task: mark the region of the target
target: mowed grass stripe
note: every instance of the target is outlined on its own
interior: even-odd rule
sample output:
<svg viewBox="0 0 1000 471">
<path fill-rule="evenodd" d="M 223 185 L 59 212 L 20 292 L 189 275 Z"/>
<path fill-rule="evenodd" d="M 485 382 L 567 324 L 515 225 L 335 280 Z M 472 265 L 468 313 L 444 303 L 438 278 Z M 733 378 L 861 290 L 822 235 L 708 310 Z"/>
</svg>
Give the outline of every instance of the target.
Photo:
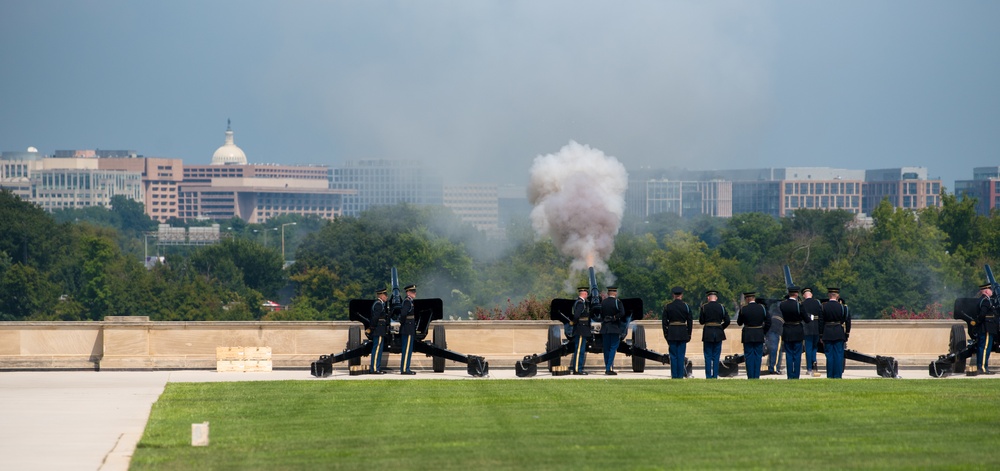
<svg viewBox="0 0 1000 471">
<path fill-rule="evenodd" d="M 547 469 L 774 468 L 829 469 L 917 468 L 1000 469 L 1000 380 L 860 380 L 758 381 L 562 379 L 552 380 L 287 381 L 220 383 L 170 383 L 152 411 L 148 426 L 132 460 L 132 469 Z M 210 447 L 190 447 L 191 423 L 210 422 Z"/>
</svg>

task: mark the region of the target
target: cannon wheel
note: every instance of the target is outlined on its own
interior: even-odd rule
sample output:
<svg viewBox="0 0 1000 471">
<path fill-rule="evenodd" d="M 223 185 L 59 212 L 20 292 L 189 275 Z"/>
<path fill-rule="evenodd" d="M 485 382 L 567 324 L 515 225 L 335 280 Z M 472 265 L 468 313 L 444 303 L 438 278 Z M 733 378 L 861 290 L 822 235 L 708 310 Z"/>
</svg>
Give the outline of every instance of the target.
<svg viewBox="0 0 1000 471">
<path fill-rule="evenodd" d="M 964 325 L 953 325 L 951 329 L 949 343 L 949 353 L 957 353 L 963 351 L 967 345 L 965 329 Z M 953 373 L 961 373 L 965 372 L 967 359 L 956 358 L 956 360 L 953 365 Z"/>
<path fill-rule="evenodd" d="M 445 327 L 441 325 L 436 325 L 433 330 L 433 345 L 438 348 L 445 350 L 447 349 L 446 337 L 445 332 Z M 444 372 L 445 366 L 445 358 L 436 356 L 432 358 L 433 372 L 440 373 Z"/>
<path fill-rule="evenodd" d="M 548 338 L 546 346 L 546 351 L 549 352 L 561 346 L 562 341 L 562 337 L 559 325 L 554 325 L 548 327 Z M 548 368 L 550 373 L 552 372 L 554 367 L 561 365 L 561 356 L 556 356 L 556 357 L 548 361 Z"/>
<path fill-rule="evenodd" d="M 632 346 L 635 348 L 646 349 L 646 343 L 644 326 L 635 324 L 633 333 Z M 631 357 L 633 373 L 634 372 L 640 373 L 644 371 L 646 359 L 637 355 L 632 355 Z"/>
<path fill-rule="evenodd" d="M 349 328 L 348 335 L 347 350 L 352 350 L 358 348 L 361 344 L 361 328 L 358 326 L 350 326 Z M 361 357 L 356 358 L 352 358 L 348 360 L 348 366 L 356 366 L 361 364 Z"/>
</svg>

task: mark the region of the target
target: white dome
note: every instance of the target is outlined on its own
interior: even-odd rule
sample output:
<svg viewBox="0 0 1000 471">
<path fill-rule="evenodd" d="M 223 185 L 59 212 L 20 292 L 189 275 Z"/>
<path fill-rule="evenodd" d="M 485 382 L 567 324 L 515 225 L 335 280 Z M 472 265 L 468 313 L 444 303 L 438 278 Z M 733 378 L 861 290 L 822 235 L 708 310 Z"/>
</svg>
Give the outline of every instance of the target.
<svg viewBox="0 0 1000 471">
<path fill-rule="evenodd" d="M 234 134 L 230 127 L 227 126 L 227 130 L 225 134 L 225 144 L 217 149 L 213 155 L 211 165 L 235 165 L 240 164 L 244 165 L 248 163 L 245 153 L 239 147 L 234 144 Z"/>
</svg>

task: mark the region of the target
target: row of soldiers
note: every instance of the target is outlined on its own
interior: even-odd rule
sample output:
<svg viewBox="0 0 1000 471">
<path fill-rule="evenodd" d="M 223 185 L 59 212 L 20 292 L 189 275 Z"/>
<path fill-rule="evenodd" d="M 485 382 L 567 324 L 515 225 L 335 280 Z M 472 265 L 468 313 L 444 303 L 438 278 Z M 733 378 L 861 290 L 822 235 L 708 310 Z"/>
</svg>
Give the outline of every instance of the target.
<svg viewBox="0 0 1000 471">
<path fill-rule="evenodd" d="M 829 300 L 823 303 L 812 297 L 811 290 L 790 286 L 787 297 L 778 304 L 778 312 L 771 314 L 763 304 L 756 302 L 756 292 L 743 292 L 745 304 L 739 309 L 736 321 L 742 328 L 742 340 L 748 378 L 755 379 L 760 377 L 765 342 L 772 333 L 775 339 L 774 345 L 769 345 L 771 364 L 770 372 L 775 372 L 774 360 L 781 351 L 785 352 L 787 379 L 799 379 L 803 349 L 807 350 L 807 368 L 810 375 L 816 370 L 815 354 L 820 341 L 827 359 L 827 378 L 841 378 L 844 370 L 844 347 L 851 331 L 851 318 L 847 305 L 840 300 L 840 290 L 834 287 L 828 288 Z M 671 290 L 673 300 L 664 307 L 662 319 L 663 333 L 668 343 L 672 378 L 683 378 L 687 343 L 691 340 L 693 317 L 690 306 L 683 301 L 684 288 L 676 287 Z M 718 302 L 718 291 L 710 290 L 705 293 L 706 300 L 699 308 L 698 322 L 704 326 L 702 335 L 706 378 L 718 378 L 719 373 L 722 342 L 726 339 L 725 330 L 731 323 L 731 318 L 724 305 Z M 805 300 L 800 300 L 800 293 L 805 293 Z"/>
</svg>

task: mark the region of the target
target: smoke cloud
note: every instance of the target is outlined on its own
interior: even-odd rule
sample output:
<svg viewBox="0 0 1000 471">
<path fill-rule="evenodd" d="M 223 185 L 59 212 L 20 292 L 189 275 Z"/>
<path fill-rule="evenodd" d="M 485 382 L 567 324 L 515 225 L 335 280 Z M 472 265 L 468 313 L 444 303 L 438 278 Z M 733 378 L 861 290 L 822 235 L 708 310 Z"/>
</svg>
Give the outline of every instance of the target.
<svg viewBox="0 0 1000 471">
<path fill-rule="evenodd" d="M 532 223 L 537 235 L 550 237 L 559 251 L 572 258 L 571 271 L 583 271 L 592 265 L 597 272 L 608 273 L 607 261 L 614 249 L 614 240 L 621 224 L 625 203 L 624 196 L 628 181 L 626 169 L 615 157 L 605 155 L 602 151 L 572 141 L 556 153 L 536 157 L 530 171 L 531 178 L 528 189 L 528 200 L 534 207 L 531 213 Z"/>
</svg>

